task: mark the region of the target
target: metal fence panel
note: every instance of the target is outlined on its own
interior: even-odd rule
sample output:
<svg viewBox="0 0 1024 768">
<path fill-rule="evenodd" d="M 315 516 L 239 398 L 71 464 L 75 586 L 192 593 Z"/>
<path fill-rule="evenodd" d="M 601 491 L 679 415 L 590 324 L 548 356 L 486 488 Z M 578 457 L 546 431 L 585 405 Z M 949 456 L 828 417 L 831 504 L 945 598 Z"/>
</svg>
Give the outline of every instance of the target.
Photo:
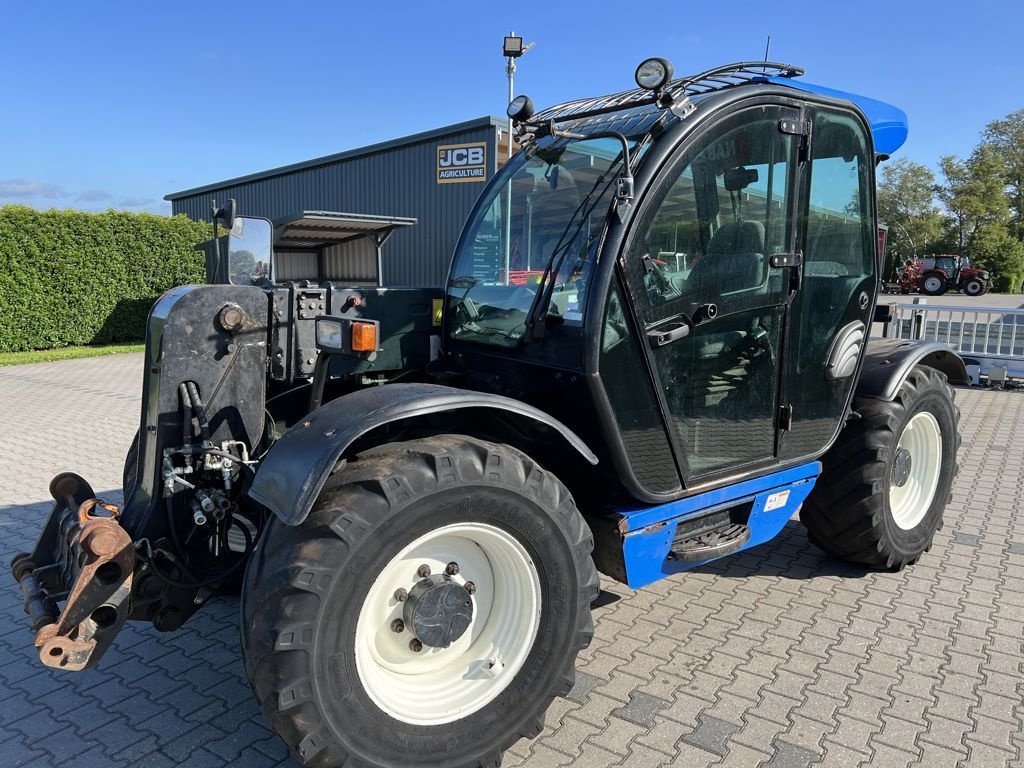
<svg viewBox="0 0 1024 768">
<path fill-rule="evenodd" d="M 896 305 L 895 315 L 885 335 L 897 338 L 939 341 L 948 345 L 968 363 L 980 365 L 983 369 L 995 366 L 1005 367 L 1011 376 L 1024 378 L 1024 309 L 996 308 L 977 308 L 922 304 Z"/>
</svg>

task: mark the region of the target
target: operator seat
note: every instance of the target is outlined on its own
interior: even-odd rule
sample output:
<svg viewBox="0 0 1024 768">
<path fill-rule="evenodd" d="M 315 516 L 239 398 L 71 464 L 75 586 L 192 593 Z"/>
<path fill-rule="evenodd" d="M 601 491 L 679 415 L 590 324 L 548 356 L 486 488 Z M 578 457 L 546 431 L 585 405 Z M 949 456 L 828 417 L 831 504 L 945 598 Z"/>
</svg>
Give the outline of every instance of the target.
<svg viewBox="0 0 1024 768">
<path fill-rule="evenodd" d="M 722 293 L 753 289 L 762 284 L 765 271 L 764 243 L 765 229 L 761 222 L 749 220 L 724 224 L 716 231 L 709 242 L 705 255 L 694 269 L 698 284 L 703 290 L 716 289 Z"/>
</svg>

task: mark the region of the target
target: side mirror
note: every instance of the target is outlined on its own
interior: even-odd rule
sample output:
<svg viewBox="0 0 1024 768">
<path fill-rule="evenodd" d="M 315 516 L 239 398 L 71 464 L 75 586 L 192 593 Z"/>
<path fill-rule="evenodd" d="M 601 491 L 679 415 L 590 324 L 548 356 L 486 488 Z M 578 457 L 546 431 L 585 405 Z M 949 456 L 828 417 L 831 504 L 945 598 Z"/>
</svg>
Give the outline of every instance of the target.
<svg viewBox="0 0 1024 768">
<path fill-rule="evenodd" d="M 228 276 L 231 283 L 237 285 L 252 285 L 259 284 L 271 279 L 272 233 L 272 226 L 270 220 L 240 216 L 234 219 L 228 238 Z"/>
<path fill-rule="evenodd" d="M 222 206 L 213 208 L 212 214 L 215 221 L 220 221 L 226 229 L 230 230 L 233 228 L 237 214 L 237 205 L 235 199 L 230 199 Z"/>
</svg>

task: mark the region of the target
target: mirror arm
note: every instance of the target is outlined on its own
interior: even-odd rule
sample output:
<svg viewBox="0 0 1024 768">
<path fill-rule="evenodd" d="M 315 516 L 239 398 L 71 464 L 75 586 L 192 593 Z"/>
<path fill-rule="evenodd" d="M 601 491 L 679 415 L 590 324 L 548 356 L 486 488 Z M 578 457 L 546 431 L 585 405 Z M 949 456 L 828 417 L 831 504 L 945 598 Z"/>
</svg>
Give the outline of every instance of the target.
<svg viewBox="0 0 1024 768">
<path fill-rule="evenodd" d="M 213 257 L 214 267 L 213 278 L 215 282 L 220 280 L 222 275 L 225 282 L 230 282 L 229 271 L 226 264 L 222 264 L 219 240 L 218 223 L 218 211 L 217 202 L 214 197 L 211 201 L 211 215 L 213 230 Z"/>
</svg>

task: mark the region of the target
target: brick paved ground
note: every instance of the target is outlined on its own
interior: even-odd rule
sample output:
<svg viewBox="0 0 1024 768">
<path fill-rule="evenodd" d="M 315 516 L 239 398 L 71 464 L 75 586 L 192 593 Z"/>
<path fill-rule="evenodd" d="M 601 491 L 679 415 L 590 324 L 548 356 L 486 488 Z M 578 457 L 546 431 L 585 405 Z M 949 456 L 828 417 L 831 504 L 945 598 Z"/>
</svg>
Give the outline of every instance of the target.
<svg viewBox="0 0 1024 768">
<path fill-rule="evenodd" d="M 596 614 L 596 638 L 579 662 L 578 685 L 568 700 L 555 702 L 539 739 L 517 743 L 506 759 L 507 766 L 763 766 L 777 768 L 920 765 L 929 768 L 1022 766 L 1022 638 L 1024 634 L 1024 525 L 1015 515 L 1024 497 L 1024 396 L 1015 393 L 960 391 L 965 439 L 953 506 L 933 549 L 917 566 L 898 574 L 866 572 L 823 559 L 795 521 L 774 543 L 636 592 L 609 583 Z M 97 670 L 78 675 L 44 670 L 35 658 L 15 587 L 5 567 L 0 588 L 0 765 L 94 768 L 295 765 L 261 720 L 244 681 L 237 645 L 237 600 L 216 599 L 179 633 L 162 635 L 147 626 L 129 625 Z M 112 500 L 119 496 L 121 461 L 138 419 L 141 355 L 0 368 L 0 527 L 3 561 L 29 545 L 48 508 L 46 486 L 54 472 L 73 467 Z"/>
</svg>

